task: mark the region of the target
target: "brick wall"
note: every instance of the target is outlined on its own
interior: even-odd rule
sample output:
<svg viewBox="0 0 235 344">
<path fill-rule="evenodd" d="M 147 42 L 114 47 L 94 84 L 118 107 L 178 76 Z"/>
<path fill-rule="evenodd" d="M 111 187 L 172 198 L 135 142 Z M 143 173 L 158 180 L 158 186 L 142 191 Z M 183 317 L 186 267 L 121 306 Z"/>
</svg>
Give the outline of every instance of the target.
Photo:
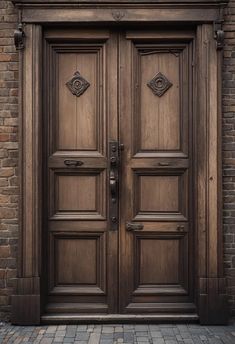
<svg viewBox="0 0 235 344">
<path fill-rule="evenodd" d="M 224 216 L 223 222 L 224 224 L 224 258 L 225 272 L 228 279 L 228 292 L 230 296 L 229 300 L 232 313 L 235 315 L 235 0 L 230 0 L 229 5 L 226 11 L 224 27 L 225 33 L 225 46 L 224 53 L 223 76 L 223 176 Z"/>
<path fill-rule="evenodd" d="M 18 231 L 17 218 L 18 187 L 17 168 L 17 151 L 18 147 L 17 130 L 17 114 L 18 62 L 18 55 L 15 50 L 13 39 L 13 34 L 16 24 L 18 16 L 13 6 L 10 1 L 0 0 L 0 319 L 8 319 L 10 307 L 10 296 L 13 292 L 14 282 L 16 275 L 16 248 Z"/>
<path fill-rule="evenodd" d="M 16 249 L 18 232 L 17 213 L 18 189 L 17 166 L 17 150 L 18 146 L 17 139 L 17 101 L 18 73 L 17 54 L 14 47 L 13 40 L 13 34 L 17 21 L 17 14 L 10 1 L 0 0 L 0 319 L 8 319 L 10 312 L 10 296 L 13 291 L 16 274 Z M 226 11 L 224 28 L 225 32 L 225 41 L 223 75 L 223 164 L 224 222 L 224 230 L 225 250 L 224 252 L 225 272 L 228 279 L 228 290 L 231 310 L 235 315 L 235 0 L 231 0 Z"/>
</svg>

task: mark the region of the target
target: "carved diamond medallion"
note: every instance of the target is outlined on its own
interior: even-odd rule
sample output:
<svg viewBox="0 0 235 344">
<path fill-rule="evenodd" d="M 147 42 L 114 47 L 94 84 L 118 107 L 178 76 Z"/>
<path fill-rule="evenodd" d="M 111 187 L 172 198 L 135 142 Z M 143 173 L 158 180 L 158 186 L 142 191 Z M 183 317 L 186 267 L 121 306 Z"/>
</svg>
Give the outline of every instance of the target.
<svg viewBox="0 0 235 344">
<path fill-rule="evenodd" d="M 87 80 L 83 78 L 79 72 L 80 71 L 78 71 L 74 73 L 74 75 L 71 80 L 66 83 L 67 86 L 72 93 L 72 94 L 77 96 L 78 97 L 82 95 L 87 89 L 90 85 L 90 84 Z"/>
<path fill-rule="evenodd" d="M 154 94 L 160 97 L 172 86 L 172 84 L 161 72 L 157 73 L 153 79 L 147 83 L 148 87 L 151 89 Z"/>
</svg>

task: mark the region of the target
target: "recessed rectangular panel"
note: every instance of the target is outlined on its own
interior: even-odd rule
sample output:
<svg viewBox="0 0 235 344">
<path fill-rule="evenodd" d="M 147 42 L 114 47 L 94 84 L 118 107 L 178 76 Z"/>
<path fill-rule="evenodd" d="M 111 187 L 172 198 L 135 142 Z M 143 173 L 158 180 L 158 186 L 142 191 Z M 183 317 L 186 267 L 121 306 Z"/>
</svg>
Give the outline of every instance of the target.
<svg viewBox="0 0 235 344">
<path fill-rule="evenodd" d="M 140 176 L 140 211 L 149 212 L 147 211 L 156 212 L 179 212 L 179 176 L 156 176 L 158 175 L 153 176 Z"/>
<path fill-rule="evenodd" d="M 133 206 L 134 214 L 134 219 L 140 221 L 183 221 L 187 220 L 188 214 L 188 170 L 186 169 L 173 170 L 167 169 L 153 169 L 145 170 L 139 169 L 134 171 L 133 170 L 134 178 L 134 199 Z"/>
<path fill-rule="evenodd" d="M 96 211 L 96 189 L 97 175 L 90 176 L 80 175 L 60 175 L 56 178 L 58 178 L 58 211 L 77 211 L 75 212 L 84 211 Z"/>
<path fill-rule="evenodd" d="M 95 219 L 104 220 L 106 211 L 106 188 L 105 171 L 94 172 L 90 172 L 85 172 L 52 172 L 52 185 L 54 185 L 54 189 L 51 195 L 51 218 L 56 219 L 81 219 L 88 220 Z"/>
<path fill-rule="evenodd" d="M 80 238 L 63 238 L 57 239 L 55 251 L 56 263 L 57 285 L 64 284 L 97 284 L 97 264 L 100 264 L 97 261 L 97 239 L 93 238 L 89 239 L 89 238 L 84 239 Z"/>
<path fill-rule="evenodd" d="M 56 78 L 57 82 L 57 100 L 58 104 L 57 111 L 57 125 L 58 129 L 57 136 L 57 150 L 70 150 L 91 151 L 98 150 L 98 143 L 100 140 L 99 116 L 101 115 L 102 97 L 101 99 L 102 90 L 100 87 L 102 74 L 102 70 L 99 65 L 100 55 L 99 49 L 91 51 L 77 48 L 78 51 L 67 53 L 58 53 L 58 65 Z"/>
<path fill-rule="evenodd" d="M 140 81 L 140 90 L 139 94 L 140 98 L 140 139 L 140 150 L 180 150 L 180 70 L 179 55 L 168 52 L 153 51 L 149 50 L 149 54 L 139 52 L 141 80 Z"/>
<path fill-rule="evenodd" d="M 139 245 L 140 265 L 139 276 L 139 280 L 140 284 L 179 284 L 179 240 L 175 240 L 172 238 L 171 240 L 163 239 L 155 238 L 157 239 L 150 238 L 152 239 L 140 239 Z"/>
</svg>

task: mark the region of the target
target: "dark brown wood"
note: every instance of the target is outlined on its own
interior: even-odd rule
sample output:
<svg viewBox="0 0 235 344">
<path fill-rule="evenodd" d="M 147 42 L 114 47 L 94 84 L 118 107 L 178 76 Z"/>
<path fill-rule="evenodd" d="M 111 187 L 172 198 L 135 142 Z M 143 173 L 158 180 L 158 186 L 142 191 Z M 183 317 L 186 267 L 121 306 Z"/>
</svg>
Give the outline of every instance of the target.
<svg viewBox="0 0 235 344">
<path fill-rule="evenodd" d="M 65 304 L 69 301 L 77 306 L 76 313 L 81 313 L 80 304 L 90 313 L 97 312 L 97 302 L 108 312 L 117 312 L 110 301 L 117 298 L 117 289 L 106 286 L 118 277 L 114 273 L 117 268 L 109 270 L 117 256 L 116 233 L 113 237 L 114 244 L 110 244 L 110 237 L 109 215 L 107 211 L 109 187 L 108 181 L 109 157 L 107 140 L 111 135 L 108 124 L 110 120 L 116 132 L 117 122 L 112 118 L 108 116 L 108 111 L 115 113 L 109 94 L 108 87 L 111 83 L 111 78 L 116 72 L 112 56 L 113 52 L 109 47 L 110 34 L 106 32 L 90 30 L 81 32 L 73 30 L 67 31 L 67 37 L 60 37 L 59 32 L 55 31 L 45 31 L 45 93 L 46 97 L 44 125 L 47 130 L 47 137 L 45 151 L 48 161 L 45 177 L 45 205 L 44 212 L 48 211 L 45 227 L 46 232 L 45 237 L 50 244 L 44 251 L 44 265 L 49 267 L 46 272 L 48 282 L 46 287 L 47 303 Z M 81 43 L 71 43 L 70 39 L 80 39 Z M 61 312 L 66 312 L 66 307 L 60 307 Z"/>
<path fill-rule="evenodd" d="M 221 66 L 221 52 L 217 51 L 213 21 L 218 19 L 225 2 L 209 1 L 187 1 L 179 3 L 160 1 L 146 2 L 104 1 L 90 2 L 82 1 L 78 11 L 75 1 L 20 1 L 14 1 L 22 10 L 25 49 L 20 52 L 21 96 L 21 223 L 18 289 L 12 299 L 14 324 L 39 324 L 41 314 L 43 322 L 146 321 L 170 321 L 199 320 L 204 324 L 221 324 L 227 321 L 227 307 L 222 262 L 220 122 L 221 118 L 220 84 Z M 120 226 L 110 231 L 110 198 L 108 141 L 124 143 L 124 150 L 120 151 L 121 165 L 119 172 L 119 208 Z M 67 28 L 62 24 L 69 23 L 93 23 L 93 28 Z M 44 61 L 42 65 L 42 29 L 44 25 Z M 105 24 L 105 30 L 94 28 L 95 23 Z M 107 23 L 118 23 L 118 28 L 108 27 Z M 128 29 L 128 23 L 138 24 L 138 31 L 132 26 Z M 149 29 L 141 30 L 141 23 L 149 25 Z M 45 26 L 49 23 L 59 24 L 50 29 Z M 44 81 L 42 96 L 41 89 L 41 75 Z M 44 103 L 42 124 L 42 104 Z"/>
<path fill-rule="evenodd" d="M 41 154 L 41 84 L 42 44 L 42 31 L 40 25 L 26 25 L 24 29 L 27 36 L 28 42 L 27 48 L 24 52 L 20 50 L 20 101 L 19 106 L 20 128 L 20 191 L 21 195 L 20 200 L 20 227 L 19 250 L 17 291 L 17 295 L 12 295 L 12 322 L 18 324 L 40 324 L 40 288 L 41 244 L 41 223 L 42 219 L 41 196 L 42 192 L 41 185 L 41 179 L 42 177 L 40 168 L 42 159 Z"/>
<path fill-rule="evenodd" d="M 192 143 L 187 139 L 191 137 L 191 105 L 189 97 L 192 77 L 192 43 L 184 43 L 181 37 L 177 39 L 175 31 L 173 45 L 169 31 L 166 38 L 163 32 L 160 39 L 152 30 L 149 37 L 147 32 L 140 32 L 140 37 L 136 31 L 133 39 L 123 37 L 120 45 L 122 72 L 120 76 L 120 113 L 121 139 L 125 147 L 122 163 L 122 193 L 121 211 L 122 216 L 120 247 L 120 271 L 122 277 L 120 281 L 120 310 L 125 313 L 159 313 L 164 303 L 169 305 L 175 302 L 179 305 L 178 312 L 188 312 L 187 303 L 192 303 L 194 299 L 192 286 L 193 282 L 192 245 L 194 234 L 194 229 L 192 222 L 191 201 L 193 197 L 191 178 Z M 125 222 L 140 223 L 144 228 L 140 231 L 126 231 Z M 165 312 L 177 312 L 176 308 L 170 306 L 163 308 Z M 149 86 L 149 80 L 154 80 L 154 92 Z M 150 158 L 155 159 L 155 167 Z M 124 96 L 128 93 L 129 97 Z"/>
<path fill-rule="evenodd" d="M 195 123 L 196 135 L 196 140 L 195 144 L 198 150 L 196 161 L 196 183 L 197 201 L 195 205 L 197 213 L 196 222 L 198 236 L 197 249 L 199 253 L 198 257 L 197 268 L 199 295 L 199 311 L 201 323 L 210 324 L 226 323 L 228 315 L 226 308 L 227 300 L 225 288 L 225 281 L 223 277 L 223 251 L 222 228 L 221 211 L 222 207 L 221 192 L 221 170 L 222 168 L 221 159 L 221 51 L 216 51 L 216 43 L 213 39 L 213 28 L 209 25 L 203 25 L 198 27 L 197 35 L 198 39 L 197 64 L 197 96 L 198 100 L 197 107 L 198 119 Z"/>
</svg>

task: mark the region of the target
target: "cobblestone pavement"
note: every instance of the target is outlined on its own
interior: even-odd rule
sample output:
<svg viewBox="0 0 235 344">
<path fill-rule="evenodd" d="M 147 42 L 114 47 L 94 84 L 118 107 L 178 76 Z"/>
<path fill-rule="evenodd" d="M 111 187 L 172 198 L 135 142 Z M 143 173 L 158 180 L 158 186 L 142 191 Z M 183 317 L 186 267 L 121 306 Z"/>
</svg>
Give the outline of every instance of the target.
<svg viewBox="0 0 235 344">
<path fill-rule="evenodd" d="M 21 327 L 3 323 L 0 327 L 0 343 L 36 343 L 44 344 L 59 343 L 92 344 L 112 344 L 127 343 L 145 344 L 149 343 L 154 344 L 204 344 L 208 343 L 213 344 L 235 344 L 235 323 L 228 326 L 202 326 L 193 324 L 189 325 L 173 325 L 169 324 L 159 325 L 121 325 L 117 324 L 111 325 L 69 325 L 47 326 L 27 326 Z"/>
</svg>

